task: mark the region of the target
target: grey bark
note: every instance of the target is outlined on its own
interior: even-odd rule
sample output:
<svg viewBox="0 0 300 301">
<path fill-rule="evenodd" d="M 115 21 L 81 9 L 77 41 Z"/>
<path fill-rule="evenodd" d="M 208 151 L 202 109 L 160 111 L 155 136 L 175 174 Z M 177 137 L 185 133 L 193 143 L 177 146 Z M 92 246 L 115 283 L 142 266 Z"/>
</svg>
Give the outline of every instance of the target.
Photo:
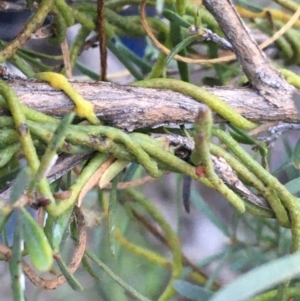
<svg viewBox="0 0 300 301">
<path fill-rule="evenodd" d="M 85 98 L 93 102 L 96 114 L 109 125 L 115 126 L 130 131 L 136 129 L 157 127 L 163 125 L 175 125 L 193 123 L 199 107 L 201 106 L 199 102 L 185 95 L 173 91 L 141 88 L 101 82 L 72 82 L 75 89 Z M 296 123 L 300 123 L 300 119 L 291 94 L 284 103 L 278 100 L 279 106 L 275 106 L 259 94 L 249 87 L 206 87 L 206 89 L 224 100 L 238 112 L 250 120 L 257 122 L 264 123 L 272 121 L 280 121 Z M 30 80 L 15 79 L 8 82 L 18 95 L 21 102 L 37 110 L 53 116 L 62 117 L 73 109 L 73 102 L 61 91 L 53 89 L 46 83 Z M 220 116 L 215 116 L 215 121 L 220 122 L 224 122 Z M 0 108 L 0 116 L 8 113 L 4 110 Z"/>
</svg>

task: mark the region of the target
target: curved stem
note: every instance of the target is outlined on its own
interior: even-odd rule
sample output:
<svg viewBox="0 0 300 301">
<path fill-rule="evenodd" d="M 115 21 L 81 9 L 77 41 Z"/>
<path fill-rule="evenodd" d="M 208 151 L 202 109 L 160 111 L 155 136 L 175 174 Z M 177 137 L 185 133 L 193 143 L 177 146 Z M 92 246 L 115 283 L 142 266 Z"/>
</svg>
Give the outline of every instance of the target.
<svg viewBox="0 0 300 301">
<path fill-rule="evenodd" d="M 173 231 L 169 225 L 161 214 L 150 201 L 145 198 L 144 195 L 134 190 L 129 189 L 125 191 L 132 199 L 142 205 L 145 209 L 160 226 L 165 233 L 168 241 L 169 246 L 173 256 L 173 260 L 172 273 L 169 283 L 162 294 L 158 299 L 158 301 L 166 301 L 170 300 L 173 296 L 175 292 L 173 285 L 173 281 L 179 278 L 183 269 L 182 257 L 181 248 L 180 242 L 178 237 Z"/>
<path fill-rule="evenodd" d="M 137 82 L 131 85 L 152 88 L 167 89 L 181 93 L 189 96 L 207 105 L 214 111 L 221 115 L 225 119 L 238 127 L 248 130 L 255 128 L 257 125 L 246 119 L 239 114 L 232 108 L 221 99 L 213 94 L 202 88 L 188 83 L 183 82 L 179 80 L 171 79 L 150 79 Z"/>
<path fill-rule="evenodd" d="M 271 198 L 275 193 L 279 198 L 280 202 L 277 202 L 276 207 L 273 208 L 275 212 L 279 209 L 282 214 L 284 209 L 280 207 L 283 205 L 287 210 L 291 221 L 292 241 L 291 252 L 295 252 L 299 249 L 300 245 L 300 212 L 297 198 L 292 195 L 278 180 L 266 170 L 256 161 L 247 153 L 244 150 L 234 139 L 224 132 L 218 129 L 213 129 L 213 135 L 219 138 L 223 143 L 227 145 L 230 149 L 242 162 L 242 163 L 260 179 L 264 182 L 267 187 Z M 287 215 L 284 219 L 288 218 Z M 279 203 L 282 202 L 282 205 Z"/>
<path fill-rule="evenodd" d="M 22 47 L 31 36 L 32 33 L 39 28 L 44 21 L 46 17 L 51 10 L 53 6 L 54 0 L 42 0 L 37 11 L 29 21 L 24 27 L 22 31 L 18 34 L 16 38 L 6 45 L 0 52 L 0 63 L 2 63 L 11 56 L 20 48 Z"/>
</svg>

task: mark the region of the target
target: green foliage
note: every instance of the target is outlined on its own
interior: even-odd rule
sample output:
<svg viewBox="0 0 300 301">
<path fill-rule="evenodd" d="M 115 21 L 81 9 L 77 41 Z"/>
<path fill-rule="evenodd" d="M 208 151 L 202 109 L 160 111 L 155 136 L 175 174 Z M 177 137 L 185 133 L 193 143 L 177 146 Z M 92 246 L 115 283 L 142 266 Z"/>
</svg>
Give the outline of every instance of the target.
<svg viewBox="0 0 300 301">
<path fill-rule="evenodd" d="M 42 229 L 25 209 L 21 208 L 22 216 L 22 222 L 24 238 L 26 245 L 27 250 L 30 258 L 36 268 L 41 271 L 46 271 L 50 269 L 53 263 L 53 252 L 47 239 Z"/>
<path fill-rule="evenodd" d="M 286 257 L 275 260 L 269 263 L 265 264 L 258 268 L 256 268 L 242 276 L 238 277 L 240 278 L 229 285 L 214 295 L 210 300 L 213 301 L 218 301 L 230 299 L 230 300 L 235 301 L 249 300 L 249 298 L 253 297 L 257 294 L 262 292 L 272 287 L 277 284 L 281 283 L 294 277 L 298 275 L 299 271 L 297 266 L 299 262 L 300 258 L 300 253 L 298 252 L 295 254 L 286 256 Z M 259 297 L 255 299 L 260 300 Z"/>
<path fill-rule="evenodd" d="M 213 294 L 214 293 L 198 286 L 191 284 L 188 282 L 178 280 L 174 282 L 174 286 L 177 292 L 181 295 L 190 300 L 199 301 L 208 301 L 209 299 Z"/>
<path fill-rule="evenodd" d="M 9 62 L 27 76 L 48 82 L 53 88 L 63 90 L 75 104 L 75 109 L 60 120 L 51 114 L 39 112 L 25 106 L 4 76 L 0 83 L 0 229 L 2 239 L 0 246 L 0 260 L 7 262 L 14 301 L 30 299 L 31 292 L 23 286 L 25 275 L 39 290 L 63 287 L 54 294 L 53 300 L 72 298 L 79 300 L 86 299 L 84 294 L 95 295 L 97 300 L 151 300 L 168 301 L 183 297 L 193 301 L 244 300 L 257 301 L 299 299 L 299 269 L 300 225 L 299 188 L 300 142 L 295 145 L 285 138 L 281 166 L 275 170 L 272 165 L 272 147 L 252 135 L 249 131 L 259 126 L 242 116 L 223 100 L 204 87 L 199 87 L 200 82 L 224 84 L 240 81 L 242 71 L 237 63 L 227 63 L 221 58 L 227 55 L 220 41 L 224 41 L 222 30 L 214 18 L 205 8 L 190 1 L 147 1 L 147 7 L 157 8 L 161 15 L 141 17 L 137 15 L 125 16 L 118 13 L 125 7 L 139 5 L 143 14 L 143 5 L 140 0 L 97 1 L 100 3 L 57 0 L 38 1 L 38 6 L 20 34 L 8 43 L 0 40 L 0 63 Z M 138 82 L 132 83 L 130 90 L 138 86 L 147 88 L 166 89 L 184 94 L 201 103 L 193 127 L 182 127 L 137 128 L 132 134 L 106 124 L 96 116 L 92 103 L 81 96 L 63 75 L 72 73 L 75 67 L 92 80 L 98 80 L 100 76 L 79 61 L 80 54 L 94 45 L 87 37 L 99 28 L 100 21 L 106 37 L 106 46 Z M 182 211 L 181 194 L 187 208 L 191 208 L 198 220 L 200 216 L 223 241 L 220 248 L 203 259 L 189 260 L 184 251 L 181 220 L 193 220 Z M 248 19 L 249 27 L 257 27 L 270 36 L 290 17 L 285 11 L 267 10 L 245 1 L 237 1 L 241 16 Z M 53 55 L 26 49 L 24 44 L 42 25 L 46 18 L 51 22 L 47 42 L 63 48 L 68 28 L 75 24 L 82 25 L 70 46 L 70 54 Z M 176 210 L 175 223 L 169 223 L 162 209 L 162 203 L 153 203 L 154 197 L 148 198 L 138 186 L 154 180 L 148 176 L 164 179 L 161 184 L 165 192 L 170 190 L 163 177 L 168 173 L 177 173 L 175 197 L 166 206 Z M 300 63 L 299 32 L 293 27 L 275 42 L 279 50 L 274 58 L 278 65 L 283 60 L 286 65 Z M 150 29 L 160 52 L 148 41 L 147 55 L 141 58 L 122 42 L 121 37 L 151 37 Z M 188 177 L 200 184 L 216 190 L 219 194 L 210 198 L 204 192 L 184 181 Z M 300 77 L 289 70 L 279 69 L 289 83 L 299 88 Z M 279 4 L 293 12 L 298 8 L 297 2 L 277 0 Z M 215 112 L 227 121 L 228 125 L 215 124 L 213 118 Z M 201 57 L 202 64 L 200 72 L 191 57 Z M 237 277 L 230 284 L 221 281 L 223 275 Z M 196 71 L 200 78 L 192 82 L 192 74 Z M 61 162 L 67 162 L 63 169 L 55 172 Z M 105 16 L 104 20 L 97 17 L 101 8 Z M 53 272 L 51 276 L 40 276 L 40 272 Z M 196 231 L 203 235 L 204 230 L 200 226 Z M 279 181 L 283 175 L 286 179 L 285 185 Z M 227 211 L 232 215 L 232 220 L 225 217 Z M 178 146 L 174 141 L 174 137 L 181 141 Z M 177 79 L 171 78 L 175 69 Z M 34 3 L 27 1 L 30 10 Z M 197 245 L 197 253 L 201 252 L 201 246 Z M 80 123 L 86 118 L 90 123 Z M 29 258 L 33 268 L 27 263 Z"/>
</svg>

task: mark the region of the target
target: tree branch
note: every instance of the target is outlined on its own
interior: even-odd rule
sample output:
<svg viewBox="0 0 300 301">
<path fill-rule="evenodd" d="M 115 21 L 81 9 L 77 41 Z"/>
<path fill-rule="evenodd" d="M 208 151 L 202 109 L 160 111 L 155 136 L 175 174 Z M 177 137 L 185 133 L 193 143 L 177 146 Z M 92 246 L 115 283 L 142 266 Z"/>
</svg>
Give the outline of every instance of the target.
<svg viewBox="0 0 300 301">
<path fill-rule="evenodd" d="M 213 15 L 218 22 L 225 35 L 231 44 L 239 62 L 254 88 L 271 103 L 276 106 L 281 106 L 291 94 L 294 88 L 288 84 L 276 69 L 271 64 L 267 59 L 265 55 L 250 35 L 249 31 L 237 13 L 235 8 L 230 0 L 203 0 L 203 4 Z"/>
<path fill-rule="evenodd" d="M 72 82 L 73 86 L 84 98 L 93 102 L 96 114 L 109 125 L 131 131 L 135 129 L 154 127 L 165 125 L 193 123 L 196 115 L 200 106 L 199 102 L 185 95 L 168 90 L 161 90 L 119 85 L 111 83 L 85 82 Z M 279 106 L 275 107 L 263 97 L 259 95 L 249 87 L 206 87 L 206 89 L 221 98 L 234 108 L 242 115 L 252 121 L 262 123 L 273 121 L 282 121 L 287 122 L 300 123 L 300 117 L 297 112 L 292 97 L 286 98 L 286 103 L 278 102 Z M 53 89 L 46 83 L 33 80 L 14 79 L 7 81 L 17 93 L 21 102 L 37 110 L 53 116 L 62 117 L 73 109 L 73 103 L 63 92 Z M 225 122 L 219 116 L 215 116 L 215 121 L 220 122 Z M 0 117 L 8 113 L 0 108 Z"/>
</svg>

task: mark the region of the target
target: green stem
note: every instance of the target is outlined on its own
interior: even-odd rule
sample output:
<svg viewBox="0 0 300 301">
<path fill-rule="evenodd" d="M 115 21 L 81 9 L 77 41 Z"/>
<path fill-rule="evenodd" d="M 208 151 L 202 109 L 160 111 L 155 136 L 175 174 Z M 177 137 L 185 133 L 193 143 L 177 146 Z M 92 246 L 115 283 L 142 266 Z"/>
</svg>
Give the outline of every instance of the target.
<svg viewBox="0 0 300 301">
<path fill-rule="evenodd" d="M 180 278 L 183 269 L 182 260 L 181 245 L 178 237 L 169 225 L 161 214 L 155 207 L 152 202 L 146 199 L 143 194 L 136 191 L 132 189 L 127 189 L 126 193 L 135 201 L 144 207 L 145 209 L 151 216 L 160 226 L 164 232 L 168 242 L 171 251 L 173 256 L 173 261 L 171 278 L 167 286 L 162 294 L 158 299 L 158 301 L 166 301 L 171 299 L 175 293 L 175 290 L 173 286 L 173 281 Z"/>
<path fill-rule="evenodd" d="M 93 80 L 98 81 L 100 75 L 87 67 L 83 64 L 78 61 L 76 61 L 75 64 L 76 68 L 85 75 L 87 76 Z"/>
<path fill-rule="evenodd" d="M 14 236 L 12 251 L 12 255 L 9 261 L 9 266 L 11 277 L 12 288 L 13 296 L 14 301 L 25 301 L 24 287 L 25 283 L 24 275 L 22 270 L 22 266 L 21 259 L 22 261 L 23 241 L 23 233 L 21 215 L 19 211 L 17 215 L 17 220 L 15 225 Z"/>
<path fill-rule="evenodd" d="M 195 167 L 180 159 L 175 156 L 170 152 L 164 149 L 161 143 L 157 141 L 146 135 L 139 133 L 132 133 L 130 136 L 138 143 L 143 147 L 145 151 L 147 151 L 150 156 L 157 160 L 158 164 L 162 164 L 164 169 L 182 173 L 187 175 L 211 188 L 213 187 L 211 183 L 205 178 L 197 176 L 195 172 Z"/>
<path fill-rule="evenodd" d="M 222 148 L 216 145 L 212 144 L 210 146 L 210 150 L 213 155 L 223 157 L 226 161 L 241 178 L 248 184 L 256 188 L 259 193 L 267 200 L 269 204 L 280 203 L 280 201 L 276 195 L 270 195 L 269 191 L 261 180 L 238 160 L 233 156 Z M 274 217 L 274 215 L 271 211 L 246 203 L 247 210 L 249 209 L 253 214 L 258 215 L 263 215 L 269 217 Z M 290 227 L 289 219 L 286 216 L 283 223 L 286 227 Z M 283 209 L 284 210 L 283 206 L 281 206 Z M 271 206 L 272 207 L 275 205 Z"/>
<path fill-rule="evenodd" d="M 24 75 L 28 77 L 32 77 L 34 75 L 34 71 L 32 69 L 25 60 L 18 55 L 16 54 L 12 54 L 8 59 L 9 62 L 21 71 Z"/>
<path fill-rule="evenodd" d="M 139 80 L 143 78 L 143 76 L 140 72 L 136 70 L 136 68 L 132 63 L 132 62 L 127 59 L 123 52 L 120 52 L 113 42 L 110 40 L 107 41 L 107 46 L 112 53 L 113 53 L 135 78 Z"/>
<path fill-rule="evenodd" d="M 96 26 L 94 20 L 89 17 L 85 14 L 79 11 L 74 8 L 71 8 L 73 13 L 74 19 L 84 27 L 92 31 L 96 29 Z"/>
<path fill-rule="evenodd" d="M 62 15 L 65 21 L 67 27 L 69 27 L 73 25 L 74 24 L 74 20 L 72 12 L 70 8 L 65 1 L 66 0 L 55 0 L 55 5 L 57 9 Z"/>
<path fill-rule="evenodd" d="M 34 76 L 34 72 L 33 69 L 36 70 L 38 70 L 40 72 L 49 71 L 53 70 L 53 67 L 41 63 L 40 59 L 37 58 L 22 51 L 18 51 L 15 55 L 11 57 L 9 61 L 11 61 L 11 58 L 16 57 L 14 56 L 19 55 L 26 63 L 30 64 L 31 68 L 30 69 L 30 74 L 27 70 L 26 72 L 27 74 L 24 73 L 24 70 L 22 71 L 19 66 L 18 68 L 28 77 L 32 77 Z"/>
<path fill-rule="evenodd" d="M 116 229 L 115 232 L 115 236 L 118 243 L 131 252 L 135 255 L 145 259 L 149 261 L 150 263 L 154 263 L 162 267 L 168 268 L 172 268 L 172 263 L 159 254 L 153 251 L 147 249 L 143 247 L 137 245 L 131 242 L 124 237 L 121 232 L 120 229 Z"/>
<path fill-rule="evenodd" d="M 14 122 L 12 118 L 13 117 L 5 116 L 1 116 L 0 121 L 0 128 L 12 128 L 14 126 Z M 0 101 L 0 107 L 1 105 L 1 99 Z"/>
<path fill-rule="evenodd" d="M 213 94 L 202 88 L 188 83 L 183 82 L 179 80 L 171 79 L 151 79 L 134 83 L 131 85 L 137 86 L 162 89 L 167 89 L 178 92 L 191 97 L 198 101 L 203 103 L 207 105 L 214 111 L 221 115 L 225 119 L 233 124 L 239 128 L 249 130 L 255 128 L 257 125 L 246 119 L 239 114 L 225 102 L 221 99 Z"/>
<path fill-rule="evenodd" d="M 64 141 L 67 128 L 70 125 L 74 118 L 75 114 L 73 111 L 64 117 L 61 121 L 57 128 L 48 144 L 44 154 L 41 160 L 40 166 L 34 175 L 32 180 L 28 188 L 27 193 L 29 196 L 33 193 L 36 186 L 43 178 L 47 176 L 47 173 L 52 166 L 56 161 L 58 157 L 57 152 L 58 149 Z"/>
<path fill-rule="evenodd" d="M 139 0 L 113 0 L 115 1 L 110 1 L 105 3 L 105 7 L 111 9 L 111 10 L 115 10 L 117 11 L 121 8 L 126 5 L 136 5 L 134 6 L 140 5 L 141 1 Z M 155 1 L 147 1 L 147 6 L 156 6 Z"/>
<path fill-rule="evenodd" d="M 0 167 L 2 167 L 8 163 L 14 155 L 19 149 L 20 147 L 19 143 L 15 143 L 11 145 L 9 145 L 7 146 L 0 151 Z"/>
<path fill-rule="evenodd" d="M 10 110 L 14 120 L 16 129 L 18 132 L 20 139 L 21 146 L 23 150 L 24 154 L 33 175 L 36 172 L 40 164 L 39 159 L 36 152 L 28 127 L 26 123 L 26 119 L 18 98 L 17 94 L 10 88 L 8 84 L 3 81 L 0 81 L 0 92 L 4 97 L 7 101 Z M 49 200 L 50 204 L 48 207 L 53 208 L 55 205 L 55 200 L 51 192 L 50 187 L 46 179 L 43 179 L 38 186 L 40 192 L 45 198 Z"/>
<path fill-rule="evenodd" d="M 52 23 L 54 24 L 55 28 L 54 34 L 48 38 L 48 41 L 53 44 L 56 45 L 60 45 L 65 39 L 67 31 L 67 27 L 66 22 L 60 10 L 54 4 L 54 6 L 52 9 L 52 10 L 54 14 L 53 22 Z"/>
<path fill-rule="evenodd" d="M 0 63 L 2 63 L 7 59 L 12 56 L 15 52 L 25 44 L 28 39 L 30 39 L 32 33 L 41 26 L 49 12 L 50 12 L 53 6 L 54 0 L 42 0 L 39 5 L 38 9 L 31 19 L 27 22 L 22 31 L 18 34 L 16 38 L 6 45 L 0 52 Z"/>
<path fill-rule="evenodd" d="M 100 166 L 106 161 L 109 156 L 110 155 L 98 153 L 91 160 L 88 164 L 78 176 L 75 181 L 73 185 L 70 188 L 71 196 L 67 199 L 64 200 L 57 205 L 56 211 L 52 212 L 51 211 L 51 215 L 59 216 L 72 206 L 74 205 L 76 201 L 79 194 L 86 183 L 93 175 Z M 46 209 L 48 208 L 47 206 Z"/>
<path fill-rule="evenodd" d="M 135 16 L 125 17 L 123 17 L 111 10 L 107 8 L 105 10 L 105 17 L 107 21 L 111 24 L 121 28 L 132 35 L 137 36 L 145 36 L 145 31 L 141 25 L 137 24 L 134 22 L 135 18 Z"/>
<path fill-rule="evenodd" d="M 68 153 L 78 153 L 86 151 L 86 147 L 96 150 L 100 152 L 107 153 L 114 155 L 115 157 L 131 161 L 134 161 L 134 156 L 127 152 L 123 145 L 119 145 L 116 143 L 109 139 L 102 139 L 101 137 L 97 137 L 93 135 L 89 135 L 88 132 L 82 132 L 77 130 L 79 129 L 74 129 L 74 126 L 70 126 L 67 131 L 66 140 L 71 143 L 67 143 L 61 147 L 61 151 Z M 56 124 L 40 124 L 29 121 L 28 122 L 31 131 L 44 142 L 48 142 L 52 136 L 56 128 Z"/>
<path fill-rule="evenodd" d="M 88 257 L 94 261 L 101 269 L 117 283 L 127 291 L 134 297 L 138 300 L 143 301 L 151 301 L 151 300 L 145 297 L 138 292 L 126 283 L 118 276 L 111 270 L 110 270 L 108 266 L 107 266 L 94 254 L 91 251 L 87 250 L 86 249 L 85 253 Z"/>
<path fill-rule="evenodd" d="M 128 151 L 134 155 L 139 163 L 144 166 L 144 167 L 149 174 L 154 177 L 158 177 L 163 174 L 158 170 L 156 163 L 152 161 L 146 151 L 137 143 L 131 139 L 131 136 L 116 128 L 105 126 L 98 126 L 96 127 L 90 127 L 88 131 L 89 135 L 97 136 L 98 135 L 102 135 L 111 139 L 114 141 L 119 141 L 124 144 Z M 74 126 L 75 129 L 86 131 L 87 127 L 78 125 L 80 126 Z"/>
<path fill-rule="evenodd" d="M 244 150 L 231 136 L 222 131 L 218 129 L 213 129 L 213 135 L 219 138 L 224 144 L 228 146 L 233 153 L 238 157 L 247 168 L 251 171 L 260 179 L 264 182 L 268 189 L 271 198 L 273 194 L 277 195 L 284 206 L 288 210 L 291 221 L 292 242 L 291 252 L 295 252 L 299 249 L 300 235 L 300 213 L 297 198 L 292 195 L 279 181 L 266 170 L 247 153 Z M 280 212 L 280 202 L 277 203 L 273 209 L 276 212 Z"/>
<path fill-rule="evenodd" d="M 90 33 L 90 30 L 84 27 L 82 27 L 78 32 L 74 40 L 70 49 L 70 61 L 72 69 L 73 70 L 75 66 L 77 60 L 82 50 L 82 48 L 84 45 L 86 39 Z"/>
<path fill-rule="evenodd" d="M 18 141 L 19 140 L 19 136 L 16 130 L 7 128 L 5 129 L 0 131 L 0 145 L 6 145 L 14 143 Z"/>
<path fill-rule="evenodd" d="M 280 71 L 283 75 L 288 83 L 289 83 L 297 88 L 300 88 L 300 77 L 295 73 L 287 69 L 280 69 Z"/>
<path fill-rule="evenodd" d="M 162 52 L 160 52 L 158 57 L 151 71 L 146 78 L 151 79 L 162 77 L 160 76 L 164 73 L 165 67 L 165 63 L 166 54 Z"/>
<path fill-rule="evenodd" d="M 50 130 L 49 131 L 48 126 L 49 125 L 36 123 L 29 120 L 27 120 L 27 124 L 30 130 L 30 132 L 40 140 L 47 144 L 50 142 L 56 129 L 56 125 L 50 125 L 52 126 Z M 65 141 L 59 146 L 59 151 L 69 154 L 77 154 L 85 152 L 89 151 L 88 150 L 87 148 L 75 145 L 72 144 Z"/>
<path fill-rule="evenodd" d="M 205 109 L 200 109 L 197 116 L 195 120 L 195 136 L 194 134 L 195 147 L 192 153 L 190 158 L 192 162 L 196 165 L 196 174 L 199 167 L 201 170 L 199 177 L 206 177 L 212 184 L 214 189 L 221 193 L 240 213 L 245 213 L 245 205 L 241 198 L 225 185 L 223 181 L 218 177 L 214 170 L 214 168 L 210 153 L 210 146 L 211 130 L 213 122 L 211 110 L 207 107 L 203 108 Z"/>
<path fill-rule="evenodd" d="M 278 290 L 276 289 L 269 291 L 251 299 L 250 301 L 270 301 L 275 299 L 273 298 L 276 298 Z M 286 298 L 296 298 L 300 297 L 300 289 L 299 287 L 296 287 L 292 288 L 288 288 L 286 291 Z"/>
<path fill-rule="evenodd" d="M 299 6 L 295 1 L 289 0 L 274 0 L 272 1 L 287 9 L 291 11 L 292 12 L 296 12 Z"/>
</svg>

